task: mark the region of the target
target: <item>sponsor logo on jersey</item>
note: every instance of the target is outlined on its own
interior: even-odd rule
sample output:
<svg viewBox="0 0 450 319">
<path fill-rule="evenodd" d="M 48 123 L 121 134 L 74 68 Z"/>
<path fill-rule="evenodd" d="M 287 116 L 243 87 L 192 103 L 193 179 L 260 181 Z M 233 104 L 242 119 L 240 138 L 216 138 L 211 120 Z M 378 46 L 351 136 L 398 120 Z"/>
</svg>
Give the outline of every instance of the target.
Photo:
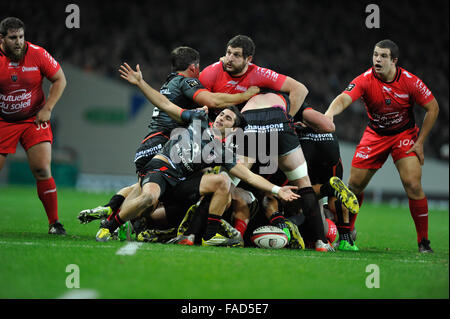
<svg viewBox="0 0 450 319">
<path fill-rule="evenodd" d="M 268 79 L 274 81 L 272 82 L 276 82 L 278 78 L 279 74 L 269 69 L 264 68 L 260 67 L 258 67 L 256 71 L 256 73 L 257 73 Z"/>
<path fill-rule="evenodd" d="M 346 91 L 350 91 L 348 92 L 352 91 L 352 90 L 356 85 L 354 83 L 351 83 L 347 86 Z"/>
<path fill-rule="evenodd" d="M 20 90 L 13 91 L 6 95 L 0 93 L 0 106 L 2 113 L 7 114 L 12 114 L 17 113 L 31 105 L 31 101 L 32 93 L 28 92 L 24 89 L 18 89 Z"/>
<path fill-rule="evenodd" d="M 195 87 L 201 84 L 200 83 L 197 79 L 187 79 L 186 82 L 191 88 Z"/>
<path fill-rule="evenodd" d="M 27 67 L 23 66 L 22 68 L 22 72 L 38 71 L 39 71 L 39 68 L 37 66 L 33 67 Z"/>
</svg>

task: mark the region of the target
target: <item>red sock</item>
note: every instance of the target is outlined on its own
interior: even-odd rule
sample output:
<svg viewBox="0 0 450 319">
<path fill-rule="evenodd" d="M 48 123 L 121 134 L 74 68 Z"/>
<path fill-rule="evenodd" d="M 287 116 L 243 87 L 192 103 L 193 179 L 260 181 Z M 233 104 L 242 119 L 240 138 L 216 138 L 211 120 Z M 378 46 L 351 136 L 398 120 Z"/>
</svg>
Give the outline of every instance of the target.
<svg viewBox="0 0 450 319">
<path fill-rule="evenodd" d="M 350 231 L 353 231 L 356 219 L 358 215 L 359 214 L 352 214 L 350 213 L 349 215 Z M 364 200 L 364 192 L 361 193 L 357 195 L 356 196 L 358 200 L 359 207 L 361 207 Z"/>
<path fill-rule="evenodd" d="M 55 223 L 58 219 L 58 213 L 57 192 L 55 182 L 52 177 L 46 180 L 37 180 L 37 188 L 38 196 L 42 203 L 46 212 L 48 218 L 49 224 Z"/>
<path fill-rule="evenodd" d="M 425 197 L 419 200 L 415 200 L 409 199 L 409 204 L 410 212 L 415 224 L 417 236 L 417 241 L 420 242 L 423 238 L 428 239 L 428 207 L 427 198 Z"/>
<path fill-rule="evenodd" d="M 246 222 L 243 220 L 236 218 L 234 220 L 234 228 L 240 232 L 242 236 L 243 239 L 244 235 L 244 234 L 247 228 L 247 222 Z"/>
</svg>

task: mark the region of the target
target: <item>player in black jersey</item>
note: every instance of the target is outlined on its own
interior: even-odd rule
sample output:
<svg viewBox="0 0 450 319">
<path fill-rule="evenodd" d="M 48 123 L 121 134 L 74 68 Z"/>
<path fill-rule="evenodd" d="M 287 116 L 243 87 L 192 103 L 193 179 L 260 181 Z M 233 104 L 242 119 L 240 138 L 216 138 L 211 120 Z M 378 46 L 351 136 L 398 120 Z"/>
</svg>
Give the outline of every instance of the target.
<svg viewBox="0 0 450 319">
<path fill-rule="evenodd" d="M 235 94 L 213 93 L 205 89 L 198 79 L 199 71 L 200 54 L 195 49 L 184 46 L 175 48 L 171 53 L 172 71 L 160 89 L 160 93 L 167 97 L 173 103 L 187 109 L 194 109 L 200 106 L 207 106 L 217 108 L 224 108 L 226 106 L 244 102 L 260 90 L 256 87 L 250 87 L 246 92 Z M 160 151 L 169 138 L 172 130 L 181 125 L 172 119 L 163 111 L 154 106 L 152 120 L 149 126 L 149 132 L 142 141 L 136 152 L 134 160 L 138 177 L 142 174 L 141 171 L 150 159 Z M 133 185 L 123 188 L 116 193 L 106 205 L 81 211 L 78 216 L 80 222 L 86 223 L 92 220 L 114 215 L 119 210 L 121 205 L 127 196 L 136 197 L 140 191 L 139 183 Z"/>
<path fill-rule="evenodd" d="M 283 200 L 290 201 L 300 197 L 291 191 L 298 188 L 294 186 L 279 187 L 275 185 L 258 175 L 253 173 L 245 166 L 237 162 L 236 155 L 232 150 L 224 146 L 222 139 L 225 135 L 231 133 L 231 128 L 239 125 L 239 113 L 227 109 L 224 117 L 217 117 L 212 128 L 206 113 L 208 108 L 204 106 L 203 110 L 185 110 L 172 103 L 164 96 L 152 88 L 143 80 L 139 65 L 135 72 L 126 62 L 119 70 L 122 78 L 139 87 L 146 97 L 159 108 L 164 110 L 173 120 L 186 123 L 186 128 L 178 130 L 165 145 L 161 151 L 145 166 L 145 174 L 141 179 L 142 190 L 139 196 L 131 199 L 127 198 L 123 204 L 120 212 L 113 218 L 102 225 L 96 236 L 97 241 L 107 241 L 111 237 L 111 233 L 125 222 L 137 216 L 144 211 L 155 207 L 160 199 L 162 199 L 168 190 L 174 187 L 187 177 L 204 168 L 215 166 L 219 164 L 226 168 L 231 174 L 243 180 L 256 188 L 273 193 Z M 200 195 L 213 194 L 209 208 L 208 225 L 202 241 L 204 245 L 221 245 L 229 239 L 218 233 L 218 229 L 221 224 L 221 217 L 230 201 L 230 180 L 222 174 L 202 176 L 202 180 L 211 179 L 200 184 L 198 191 Z"/>
</svg>

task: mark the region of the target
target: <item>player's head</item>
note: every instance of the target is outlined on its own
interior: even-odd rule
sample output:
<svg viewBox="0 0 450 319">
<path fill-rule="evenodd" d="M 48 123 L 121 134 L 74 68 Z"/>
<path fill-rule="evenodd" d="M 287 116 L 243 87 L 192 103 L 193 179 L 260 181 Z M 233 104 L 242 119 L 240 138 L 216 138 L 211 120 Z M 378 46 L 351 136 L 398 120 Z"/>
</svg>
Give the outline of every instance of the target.
<svg viewBox="0 0 450 319">
<path fill-rule="evenodd" d="M 255 52 L 255 46 L 253 41 L 250 37 L 243 35 L 237 35 L 231 39 L 228 43 L 226 48 L 226 52 L 224 62 L 224 70 L 233 75 L 241 75 L 241 73 L 245 72 L 248 65 L 252 60 L 253 56 Z"/>
<path fill-rule="evenodd" d="M 7 56 L 12 60 L 17 61 L 21 60 L 26 50 L 24 34 L 25 30 L 25 26 L 23 22 L 19 19 L 14 17 L 7 17 L 0 22 L 0 34 L 1 46 Z"/>
<path fill-rule="evenodd" d="M 245 120 L 242 114 L 236 106 L 228 106 L 221 111 L 217 116 L 214 122 L 213 126 L 218 129 L 223 136 L 225 134 L 225 130 L 233 128 L 242 127 L 245 122 Z M 232 130 L 227 130 L 230 131 Z"/>
<path fill-rule="evenodd" d="M 399 55 L 399 48 L 392 40 L 386 39 L 381 41 L 380 41 L 375 45 L 373 53 L 373 64 L 375 71 L 380 74 L 387 74 L 391 70 L 396 67 L 398 61 Z"/>
<path fill-rule="evenodd" d="M 191 76 L 194 77 L 199 77 L 199 71 L 200 55 L 198 51 L 192 48 L 185 46 L 181 46 L 174 49 L 171 53 L 172 71 L 176 72 L 176 71 L 180 72 L 188 70 L 192 73 Z"/>
</svg>

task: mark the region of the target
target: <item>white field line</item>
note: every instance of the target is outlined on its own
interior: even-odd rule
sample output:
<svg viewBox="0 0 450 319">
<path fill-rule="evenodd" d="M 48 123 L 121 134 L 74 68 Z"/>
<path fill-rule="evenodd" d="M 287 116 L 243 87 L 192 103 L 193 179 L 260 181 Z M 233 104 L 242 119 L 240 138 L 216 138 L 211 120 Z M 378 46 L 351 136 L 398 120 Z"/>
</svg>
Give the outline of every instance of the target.
<svg viewBox="0 0 450 319">
<path fill-rule="evenodd" d="M 116 253 L 116 255 L 134 255 L 139 248 L 143 245 L 143 243 L 137 242 L 129 242 L 124 246 L 119 249 Z"/>
<path fill-rule="evenodd" d="M 95 290 L 91 289 L 73 289 L 56 298 L 59 299 L 96 299 L 99 297 L 99 293 Z"/>
<path fill-rule="evenodd" d="M 99 249 L 110 248 L 117 248 L 117 246 L 105 244 L 96 245 L 69 243 L 52 243 L 52 244 L 36 242 L 6 241 L 0 241 L 0 247 L 11 246 L 9 245 L 28 246 L 62 247 L 69 248 L 95 248 Z M 300 259 L 304 258 L 309 259 L 318 259 L 322 258 L 338 260 L 348 260 L 373 262 L 373 258 L 367 257 L 362 257 L 357 253 L 340 254 L 328 253 L 318 253 L 314 255 L 306 255 L 299 251 L 299 253 L 290 255 L 289 258 L 296 258 Z M 417 259 L 415 258 L 417 253 L 411 251 L 411 259 L 389 258 L 389 260 L 401 263 L 425 263 L 423 264 L 442 262 L 448 263 L 448 260 L 441 259 L 437 260 Z M 131 252 L 135 248 L 134 254 L 138 249 L 152 251 L 154 244 L 147 244 L 135 242 L 131 242 L 121 248 L 115 253 L 118 254 L 122 250 Z M 268 250 L 253 248 L 248 250 L 248 255 L 263 257 L 280 256 L 277 252 L 277 250 Z M 165 251 L 179 251 L 180 245 L 166 245 Z M 201 253 L 209 253 L 216 254 L 218 253 L 216 249 L 210 249 L 202 247 Z M 236 248 L 234 253 L 231 248 L 226 252 L 235 255 L 241 255 L 242 248 Z M 199 248 L 201 247 L 182 247 L 185 249 L 192 249 Z M 382 259 L 377 256 L 377 261 L 379 264 Z M 131 244 L 135 244 L 127 248 L 126 247 Z"/>
</svg>

